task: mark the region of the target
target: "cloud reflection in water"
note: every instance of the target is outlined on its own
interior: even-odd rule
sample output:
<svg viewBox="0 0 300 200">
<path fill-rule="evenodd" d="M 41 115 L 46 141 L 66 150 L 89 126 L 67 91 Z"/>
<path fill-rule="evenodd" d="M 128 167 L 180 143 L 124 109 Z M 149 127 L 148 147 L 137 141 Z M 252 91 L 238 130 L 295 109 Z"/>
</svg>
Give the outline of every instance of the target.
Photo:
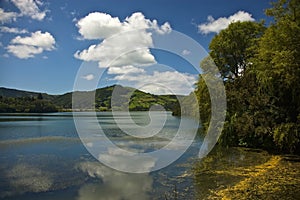
<svg viewBox="0 0 300 200">
<path fill-rule="evenodd" d="M 101 179 L 101 183 L 93 183 L 87 184 L 81 187 L 78 193 L 78 200 L 97 200 L 101 199 L 112 200 L 121 200 L 126 199 L 131 200 L 150 199 L 149 193 L 151 192 L 153 182 L 152 177 L 147 174 L 135 174 L 120 172 L 113 169 L 107 167 L 103 165 L 98 162 L 83 162 L 79 164 L 78 168 L 84 172 L 86 172 L 90 177 L 97 178 Z"/>
</svg>

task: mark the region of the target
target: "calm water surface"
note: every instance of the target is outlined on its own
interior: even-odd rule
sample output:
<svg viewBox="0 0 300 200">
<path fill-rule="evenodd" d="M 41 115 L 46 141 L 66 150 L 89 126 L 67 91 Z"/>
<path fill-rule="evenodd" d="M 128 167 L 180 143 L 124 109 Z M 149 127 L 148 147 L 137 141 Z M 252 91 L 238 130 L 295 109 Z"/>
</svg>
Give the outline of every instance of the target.
<svg viewBox="0 0 300 200">
<path fill-rule="evenodd" d="M 79 200 L 118 199 L 190 199 L 194 197 L 194 181 L 191 172 L 193 163 L 196 159 L 201 143 L 200 139 L 196 138 L 186 153 L 170 166 L 151 173 L 133 174 L 120 172 L 107 167 L 99 162 L 86 150 L 78 136 L 74 123 L 72 113 L 55 113 L 51 114 L 0 114 L 0 199 L 75 199 Z M 119 129 L 111 113 L 97 113 L 97 122 L 87 113 L 77 113 L 90 123 L 90 131 L 97 133 L 96 123 L 100 124 L 106 136 L 117 145 L 123 148 L 136 149 L 140 151 L 149 152 L 159 149 L 168 143 L 176 133 L 181 120 L 190 121 L 190 126 L 183 128 L 187 131 L 195 131 L 194 123 L 191 119 L 174 117 L 168 112 L 166 124 L 157 137 L 147 140 L 134 141 Z M 132 112 L 131 116 L 138 125 L 147 125 L 150 119 L 147 112 Z M 124 118 L 124 114 L 120 113 L 114 117 Z M 160 115 L 158 112 L 155 116 L 159 120 Z"/>
</svg>

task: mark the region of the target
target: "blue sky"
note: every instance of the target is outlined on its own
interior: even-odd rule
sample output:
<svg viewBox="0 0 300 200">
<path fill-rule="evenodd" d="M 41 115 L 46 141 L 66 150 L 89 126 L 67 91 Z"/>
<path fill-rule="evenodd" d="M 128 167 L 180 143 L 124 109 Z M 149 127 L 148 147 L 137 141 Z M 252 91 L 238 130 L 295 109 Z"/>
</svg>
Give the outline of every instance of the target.
<svg viewBox="0 0 300 200">
<path fill-rule="evenodd" d="M 92 85 L 98 87 L 118 83 L 139 88 L 145 91 L 158 94 L 169 93 L 170 89 L 177 93 L 188 93 L 190 89 L 187 83 L 192 83 L 196 80 L 198 71 L 193 68 L 182 56 L 192 55 L 201 60 L 201 52 L 191 52 L 188 48 L 183 50 L 181 55 L 176 55 L 153 48 L 154 38 L 145 30 L 138 31 L 138 28 L 149 28 L 161 35 L 166 35 L 173 31 L 178 31 L 193 39 L 207 50 L 210 41 L 217 32 L 225 28 L 232 20 L 249 21 L 259 21 L 263 19 L 269 21 L 264 14 L 264 10 L 270 6 L 269 0 L 233 0 L 229 1 L 215 0 L 192 0 L 188 1 L 178 0 L 129 0 L 65 0 L 50 0 L 46 1 L 36 0 L 0 0 L 0 86 L 25 90 L 44 92 L 52 94 L 60 94 L 72 91 L 76 75 L 81 67 L 86 67 L 93 70 L 77 77 L 83 85 L 82 89 L 91 89 Z M 116 63 L 109 66 L 107 62 L 123 52 L 117 48 L 138 48 L 142 44 L 144 49 L 133 52 L 117 59 Z M 110 37 L 123 31 L 132 31 L 129 35 L 124 34 L 112 39 Z M 174 45 L 180 42 L 174 40 Z M 90 64 L 82 64 L 84 62 L 90 62 Z M 100 82 L 98 80 L 101 73 Z"/>
</svg>

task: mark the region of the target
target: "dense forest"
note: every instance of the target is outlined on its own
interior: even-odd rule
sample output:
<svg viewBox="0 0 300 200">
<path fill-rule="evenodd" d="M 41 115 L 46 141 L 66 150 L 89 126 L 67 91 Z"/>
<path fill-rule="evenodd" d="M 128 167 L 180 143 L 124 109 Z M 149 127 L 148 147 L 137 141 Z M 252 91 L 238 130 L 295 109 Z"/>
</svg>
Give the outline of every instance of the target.
<svg viewBox="0 0 300 200">
<path fill-rule="evenodd" d="M 0 112 L 5 113 L 23 112 L 28 113 L 56 112 L 59 111 L 72 111 L 72 95 L 79 97 L 78 110 L 86 111 L 87 110 L 94 109 L 97 111 L 109 111 L 112 109 L 111 100 L 114 89 L 119 93 L 113 104 L 115 110 L 124 110 L 128 107 L 129 111 L 143 111 L 151 109 L 153 110 L 157 110 L 161 109 L 160 105 L 166 110 L 170 111 L 176 107 L 180 107 L 176 95 L 155 95 L 137 90 L 133 88 L 120 86 L 120 85 L 107 86 L 109 87 L 100 88 L 95 91 L 85 92 L 83 91 L 71 92 L 60 95 L 53 95 L 17 90 L 4 88 L 0 88 Z M 95 95 L 95 101 L 91 104 L 88 100 L 91 95 Z"/>
<path fill-rule="evenodd" d="M 240 146 L 261 148 L 277 152 L 295 153 L 300 154 L 300 0 L 280 0 L 272 4 L 272 8 L 266 10 L 266 15 L 273 17 L 272 23 L 268 26 L 264 25 L 264 21 L 258 22 L 237 22 L 230 24 L 228 28 L 224 29 L 213 38 L 209 47 L 210 50 L 208 58 L 204 59 L 200 65 L 203 71 L 199 78 L 195 92 L 199 101 L 200 113 L 200 117 L 203 124 L 203 133 L 208 129 L 211 116 L 211 101 L 207 87 L 203 77 L 207 75 L 214 76 L 219 76 L 223 79 L 226 90 L 227 104 L 227 111 L 225 124 L 223 132 L 218 143 L 228 146 Z M 219 69 L 219 73 L 211 71 L 206 65 L 211 59 Z"/>
</svg>

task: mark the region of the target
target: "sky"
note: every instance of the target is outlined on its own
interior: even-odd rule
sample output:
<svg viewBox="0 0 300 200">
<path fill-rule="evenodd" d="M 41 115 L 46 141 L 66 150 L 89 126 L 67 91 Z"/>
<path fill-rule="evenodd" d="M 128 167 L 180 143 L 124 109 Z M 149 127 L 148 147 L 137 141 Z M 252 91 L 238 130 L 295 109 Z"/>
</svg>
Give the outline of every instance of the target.
<svg viewBox="0 0 300 200">
<path fill-rule="evenodd" d="M 267 24 L 271 20 L 265 16 L 264 10 L 270 7 L 269 0 L 191 0 L 187 1 L 179 0 L 84 0 L 0 0 L 0 87 L 12 88 L 54 94 L 61 94 L 75 90 L 89 90 L 114 84 L 119 84 L 136 88 L 155 94 L 187 94 L 193 90 L 194 84 L 201 72 L 198 64 L 207 54 L 210 41 L 214 36 L 234 21 L 258 21 L 265 19 Z"/>
</svg>

